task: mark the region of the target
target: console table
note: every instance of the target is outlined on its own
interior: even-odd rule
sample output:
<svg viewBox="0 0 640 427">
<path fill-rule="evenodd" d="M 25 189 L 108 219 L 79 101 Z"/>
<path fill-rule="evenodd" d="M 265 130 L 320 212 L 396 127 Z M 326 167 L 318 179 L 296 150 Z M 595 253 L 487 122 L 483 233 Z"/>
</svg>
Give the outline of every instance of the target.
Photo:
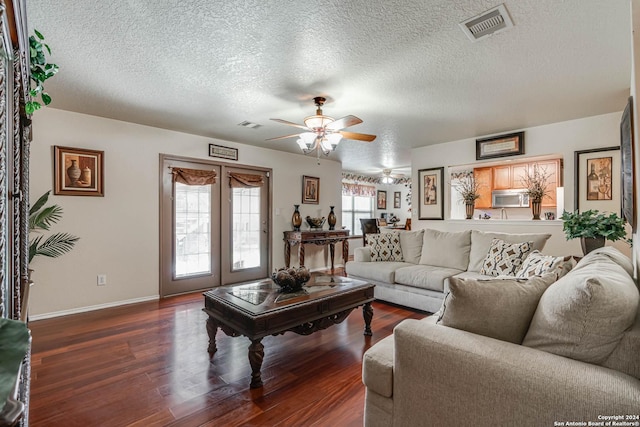
<svg viewBox="0 0 640 427">
<path fill-rule="evenodd" d="M 310 230 L 308 231 L 284 231 L 284 239 L 285 245 L 284 250 L 285 264 L 287 268 L 290 266 L 290 260 L 291 246 L 299 245 L 298 253 L 300 266 L 304 266 L 304 259 L 305 255 L 304 248 L 304 244 L 313 244 L 323 246 L 329 245 L 330 250 L 331 268 L 331 272 L 334 272 L 335 244 L 342 241 L 342 253 L 344 264 L 346 264 L 348 257 L 348 244 L 349 230 Z"/>
</svg>

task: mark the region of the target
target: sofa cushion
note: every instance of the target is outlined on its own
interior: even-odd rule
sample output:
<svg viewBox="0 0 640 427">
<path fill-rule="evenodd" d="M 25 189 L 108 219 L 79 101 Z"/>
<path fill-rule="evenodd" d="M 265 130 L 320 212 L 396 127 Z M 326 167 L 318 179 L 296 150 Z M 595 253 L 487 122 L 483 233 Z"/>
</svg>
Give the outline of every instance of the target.
<svg viewBox="0 0 640 427">
<path fill-rule="evenodd" d="M 395 273 L 395 282 L 401 284 L 419 288 L 443 292 L 445 288 L 445 283 L 450 277 L 462 272 L 461 270 L 436 266 L 424 265 L 414 265 L 398 268 Z"/>
<path fill-rule="evenodd" d="M 469 264 L 467 270 L 472 271 L 480 271 L 483 262 L 489 250 L 493 238 L 497 238 L 509 243 L 533 242 L 533 250 L 537 250 L 542 251 L 551 234 L 546 233 L 542 234 L 531 233 L 523 234 L 514 234 L 491 232 L 485 232 L 477 230 L 472 230 L 471 235 L 471 249 L 469 257 Z"/>
<path fill-rule="evenodd" d="M 594 250 L 583 257 L 575 267 L 576 268 L 581 268 L 590 264 L 594 260 L 599 259 L 604 261 L 609 260 L 614 262 L 622 267 L 632 278 L 634 273 L 634 268 L 630 258 L 625 255 L 618 250 L 612 247 L 605 246 Z"/>
<path fill-rule="evenodd" d="M 483 262 L 480 274 L 492 276 L 497 276 L 501 275 L 514 276 L 522 264 L 524 260 L 532 250 L 532 242 L 512 243 L 507 243 L 500 239 L 494 238 L 487 254 Z"/>
<path fill-rule="evenodd" d="M 621 340 L 612 353 L 602 365 L 608 368 L 614 369 L 634 377 L 640 380 L 640 307 L 633 326 L 624 333 Z"/>
<path fill-rule="evenodd" d="M 549 287 L 541 298 L 526 336 L 523 345 L 589 363 L 600 364 L 608 358 L 620 341 L 626 329 L 632 325 L 637 312 L 640 296 L 634 281 L 624 268 L 606 256 L 594 256 L 584 264 L 584 259 L 568 274 Z"/>
<path fill-rule="evenodd" d="M 540 298 L 549 285 L 553 283 L 558 276 L 554 273 L 541 276 L 535 276 L 529 279 L 495 279 L 487 280 L 465 279 L 454 277 L 449 280 L 450 291 L 446 296 L 441 309 L 438 324 L 517 344 L 521 344 L 526 334 Z"/>
<path fill-rule="evenodd" d="M 362 380 L 366 387 L 385 397 L 391 397 L 393 393 L 393 362 L 394 344 L 393 335 L 389 335 L 377 343 L 366 351 L 363 356 L 363 365 Z"/>
<path fill-rule="evenodd" d="M 570 271 L 573 265 L 572 262 L 573 258 L 571 256 L 559 257 L 547 255 L 543 255 L 540 251 L 534 250 L 526 258 L 518 270 L 515 275 L 518 278 L 527 278 L 538 275 L 557 270 L 560 278 Z"/>
<path fill-rule="evenodd" d="M 367 240 L 367 244 L 371 250 L 371 261 L 396 261 L 401 262 L 403 259 L 399 236 L 397 232 L 392 232 L 390 233 L 381 233 L 369 234 L 366 236 Z"/>
<path fill-rule="evenodd" d="M 423 229 L 415 231 L 400 231 L 399 233 L 402 252 L 404 261 L 415 264 L 419 263 L 422 251 L 423 241 Z"/>
<path fill-rule="evenodd" d="M 444 232 L 425 228 L 422 249 L 422 253 L 419 264 L 437 266 L 451 268 L 464 271 L 468 265 L 469 261 L 469 254 L 471 250 L 471 231 L 467 230 L 460 232 Z"/>
<path fill-rule="evenodd" d="M 412 264 L 401 262 L 387 262 L 383 261 L 377 262 L 357 262 L 353 261 L 347 263 L 345 266 L 345 270 L 347 274 L 367 279 L 391 284 L 395 282 L 395 274 L 396 270 L 402 267 L 412 266 Z"/>
</svg>

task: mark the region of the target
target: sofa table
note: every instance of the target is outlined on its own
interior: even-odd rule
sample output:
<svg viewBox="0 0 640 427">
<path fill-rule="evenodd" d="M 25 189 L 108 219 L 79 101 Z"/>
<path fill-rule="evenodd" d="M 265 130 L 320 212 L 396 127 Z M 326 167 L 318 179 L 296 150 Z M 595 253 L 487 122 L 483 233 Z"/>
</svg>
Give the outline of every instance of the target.
<svg viewBox="0 0 640 427">
<path fill-rule="evenodd" d="M 209 338 L 208 351 L 211 359 L 217 350 L 215 339 L 218 327 L 227 335 L 234 337 L 242 335 L 248 337 L 251 342 L 248 353 L 248 357 L 252 370 L 250 388 L 257 388 L 263 385 L 261 378 L 261 367 L 264 356 L 264 347 L 261 341 L 265 336 L 282 334 L 289 330 L 301 335 L 307 335 L 344 321 L 354 308 L 363 305 L 364 335 L 372 335 L 371 324 L 373 313 L 371 303 L 374 299 L 374 285 L 363 281 L 343 277 L 325 276 L 312 276 L 311 280 L 304 285 L 301 291 L 290 293 L 283 293 L 275 283 L 269 279 L 238 285 L 218 287 L 204 293 L 205 303 L 204 312 L 209 315 L 206 325 Z"/>
<path fill-rule="evenodd" d="M 290 260 L 291 246 L 299 244 L 299 265 L 304 266 L 305 251 L 304 250 L 304 244 L 314 244 L 324 246 L 328 245 L 330 249 L 331 271 L 333 275 L 334 269 L 335 244 L 342 241 L 342 253 L 344 264 L 347 262 L 349 246 L 348 247 L 349 230 L 310 230 L 308 231 L 284 231 L 284 238 L 285 244 L 284 251 L 285 263 L 286 267 L 290 267 Z"/>
</svg>

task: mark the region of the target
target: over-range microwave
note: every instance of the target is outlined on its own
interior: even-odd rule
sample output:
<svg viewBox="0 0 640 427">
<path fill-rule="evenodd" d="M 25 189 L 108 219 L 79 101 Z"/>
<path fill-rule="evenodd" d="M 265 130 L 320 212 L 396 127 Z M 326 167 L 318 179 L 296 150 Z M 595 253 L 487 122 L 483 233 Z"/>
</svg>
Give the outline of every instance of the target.
<svg viewBox="0 0 640 427">
<path fill-rule="evenodd" d="M 492 207 L 495 208 L 528 207 L 529 205 L 529 197 L 525 190 L 517 189 L 512 189 L 508 190 L 492 190 Z"/>
</svg>

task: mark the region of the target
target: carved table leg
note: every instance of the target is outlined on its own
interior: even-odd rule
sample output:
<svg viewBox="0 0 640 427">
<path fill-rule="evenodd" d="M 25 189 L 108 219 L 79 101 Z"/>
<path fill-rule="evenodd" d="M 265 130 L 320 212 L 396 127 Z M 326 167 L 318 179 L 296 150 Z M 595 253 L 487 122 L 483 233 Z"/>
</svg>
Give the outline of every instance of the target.
<svg viewBox="0 0 640 427">
<path fill-rule="evenodd" d="M 206 327 L 209 338 L 209 342 L 208 351 L 210 358 L 213 358 L 213 356 L 217 350 L 216 341 L 216 335 L 218 327 L 217 321 L 213 317 L 208 317 L 206 324 Z"/>
<path fill-rule="evenodd" d="M 371 323 L 373 315 L 373 311 L 370 301 L 369 303 L 365 303 L 363 307 L 363 315 L 365 323 L 364 334 L 368 336 L 372 336 Z"/>
<path fill-rule="evenodd" d="M 299 266 L 302 267 L 304 266 L 305 251 L 304 244 L 301 242 L 300 241 L 299 248 Z"/>
<path fill-rule="evenodd" d="M 285 265 L 288 269 L 290 265 L 290 245 L 289 241 L 285 241 L 284 251 L 284 255 Z"/>
<path fill-rule="evenodd" d="M 331 243 L 329 244 L 330 248 L 330 252 L 331 268 L 331 273 L 333 276 L 334 272 L 334 266 L 335 248 L 335 243 Z"/>
<path fill-rule="evenodd" d="M 343 267 L 344 265 L 345 267 L 348 260 L 349 247 L 348 240 L 344 239 L 342 243 Z M 345 277 L 346 275 L 346 268 L 344 271 Z"/>
<path fill-rule="evenodd" d="M 264 356 L 264 345 L 261 344 L 261 338 L 256 340 L 252 340 L 250 345 L 248 354 L 249 360 L 252 370 L 250 388 L 258 388 L 263 386 L 261 378 L 261 368 Z"/>
</svg>

